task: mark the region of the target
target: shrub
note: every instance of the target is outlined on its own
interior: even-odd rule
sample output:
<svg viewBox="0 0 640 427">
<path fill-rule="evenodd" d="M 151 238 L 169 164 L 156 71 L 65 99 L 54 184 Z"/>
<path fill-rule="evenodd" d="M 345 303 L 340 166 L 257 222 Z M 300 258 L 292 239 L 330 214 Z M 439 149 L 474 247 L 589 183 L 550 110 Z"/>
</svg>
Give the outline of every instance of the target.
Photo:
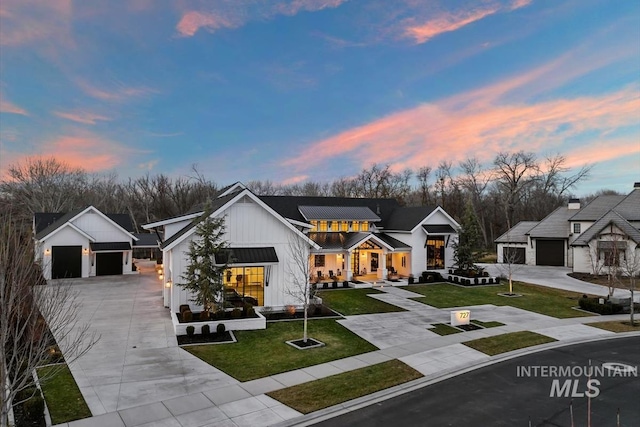
<svg viewBox="0 0 640 427">
<path fill-rule="evenodd" d="M 244 303 L 242 310 L 242 312 L 243 316 L 247 317 L 250 309 L 253 309 L 253 307 L 252 305 L 248 303 Z"/>
<path fill-rule="evenodd" d="M 323 289 L 328 289 L 328 283 L 323 283 Z"/>
<path fill-rule="evenodd" d="M 220 309 L 215 312 L 215 318 L 218 320 L 223 320 L 225 317 L 226 313 L 224 309 Z"/>
<path fill-rule="evenodd" d="M 211 313 L 207 311 L 207 312 L 204 311 L 199 314 L 199 320 L 202 321 L 206 321 L 210 320 L 211 314 Z"/>
<path fill-rule="evenodd" d="M 185 311 L 190 310 L 190 306 L 187 304 L 183 304 L 179 306 L 179 311 L 181 314 Z"/>
<path fill-rule="evenodd" d="M 343 288 L 348 288 L 349 286 L 348 281 L 344 280 L 346 281 L 343 281 L 342 286 L 343 284 Z"/>
<path fill-rule="evenodd" d="M 238 319 L 242 317 L 242 310 L 238 308 L 236 308 L 232 310 L 231 314 L 231 318 L 234 319 Z"/>
<path fill-rule="evenodd" d="M 44 406 L 45 408 L 44 400 L 40 393 L 36 391 L 36 394 L 30 399 L 26 401 L 22 404 L 23 413 L 26 421 L 31 424 L 35 424 L 40 420 L 44 420 Z"/>
<path fill-rule="evenodd" d="M 186 328 L 186 332 L 189 337 L 192 337 L 195 333 L 195 327 L 193 326 L 187 326 Z"/>
<path fill-rule="evenodd" d="M 599 304 L 599 298 L 587 298 L 583 297 L 579 299 L 579 305 L 581 309 L 597 313 L 603 315 L 608 315 L 620 313 L 622 312 L 624 308 L 622 305 L 613 303 L 607 300 L 604 304 Z"/>
<path fill-rule="evenodd" d="M 408 280 L 408 284 L 414 284 L 415 280 L 414 276 L 413 275 L 409 275 Z"/>
<path fill-rule="evenodd" d="M 189 322 L 193 320 L 193 313 L 189 310 L 185 310 L 182 314 L 182 318 L 183 322 Z"/>
<path fill-rule="evenodd" d="M 334 288 L 334 289 L 338 287 L 338 285 L 337 281 L 334 281 L 332 284 L 332 288 Z"/>
<path fill-rule="evenodd" d="M 246 310 L 245 314 L 244 312 L 245 317 L 252 318 L 256 316 L 255 311 L 255 310 L 252 305 Z"/>
<path fill-rule="evenodd" d="M 206 325 L 203 325 L 201 329 L 201 334 L 207 336 L 210 334 L 210 327 L 207 323 Z"/>
<path fill-rule="evenodd" d="M 216 327 L 216 333 L 220 335 L 225 333 L 226 329 L 226 327 L 224 323 L 219 323 Z"/>
</svg>

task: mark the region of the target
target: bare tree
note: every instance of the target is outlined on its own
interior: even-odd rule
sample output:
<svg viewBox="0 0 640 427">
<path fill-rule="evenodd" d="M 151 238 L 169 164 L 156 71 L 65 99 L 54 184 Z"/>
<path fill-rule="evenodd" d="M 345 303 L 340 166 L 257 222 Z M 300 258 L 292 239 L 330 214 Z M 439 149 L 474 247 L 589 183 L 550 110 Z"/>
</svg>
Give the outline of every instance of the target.
<svg viewBox="0 0 640 427">
<path fill-rule="evenodd" d="M 630 322 L 631 326 L 635 326 L 634 319 L 634 295 L 638 277 L 640 277 L 640 244 L 636 244 L 636 249 L 628 248 L 620 262 L 620 269 L 623 277 L 627 277 L 629 288 L 631 301 L 630 302 Z"/>
<path fill-rule="evenodd" d="M 66 363 L 70 363 L 88 351 L 97 341 L 95 335 L 89 334 L 88 325 L 80 325 L 77 316 L 80 302 L 71 286 L 65 283 L 47 284 L 43 277 L 39 266 L 33 263 L 33 242 L 28 230 L 24 229 L 9 216 L 1 215 L 0 227 L 0 427 L 8 426 L 8 415 L 12 405 L 20 403 L 14 400 L 18 393 L 34 385 L 33 374 L 34 369 L 48 362 L 51 349 L 57 342 L 64 355 Z M 40 377 L 40 382 L 46 382 L 50 377 Z"/>
<path fill-rule="evenodd" d="M 292 287 L 286 289 L 286 293 L 300 303 L 303 307 L 304 312 L 303 331 L 303 342 L 307 344 L 308 338 L 308 311 L 310 303 L 315 297 L 315 290 L 310 281 L 311 273 L 310 250 L 311 246 L 307 240 L 297 236 L 289 238 L 289 251 L 291 260 L 287 267 L 287 273 L 291 279 L 292 283 Z"/>
<path fill-rule="evenodd" d="M 485 170 L 477 158 L 469 158 L 464 161 L 460 162 L 459 166 L 463 174 L 458 180 L 460 184 L 467 192 L 474 208 L 478 219 L 478 223 L 481 231 L 485 248 L 489 246 L 486 218 L 486 213 L 484 207 L 483 201 L 487 189 L 492 179 L 492 172 Z"/>
<path fill-rule="evenodd" d="M 502 194 L 502 199 L 509 224 L 514 224 L 514 216 L 516 208 L 524 194 L 526 189 L 534 184 L 539 168 L 534 154 L 521 151 L 514 153 L 508 153 L 504 152 L 498 153 L 493 162 L 495 171 L 496 183 L 498 188 Z"/>
<path fill-rule="evenodd" d="M 416 174 L 419 183 L 420 203 L 423 206 L 427 205 L 431 202 L 429 191 L 429 178 L 432 171 L 432 168 L 428 166 L 424 166 L 419 168 Z"/>
</svg>

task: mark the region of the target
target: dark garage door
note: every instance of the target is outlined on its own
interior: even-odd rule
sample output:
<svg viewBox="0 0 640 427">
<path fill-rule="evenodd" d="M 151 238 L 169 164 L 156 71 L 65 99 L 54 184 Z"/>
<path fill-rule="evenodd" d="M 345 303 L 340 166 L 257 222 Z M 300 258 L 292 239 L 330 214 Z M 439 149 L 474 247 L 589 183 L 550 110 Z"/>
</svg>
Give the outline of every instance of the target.
<svg viewBox="0 0 640 427">
<path fill-rule="evenodd" d="M 52 279 L 65 278 L 74 278 L 81 277 L 82 273 L 82 246 L 52 246 Z"/>
<path fill-rule="evenodd" d="M 520 264 L 525 264 L 525 248 L 513 247 L 503 247 L 503 263 Z"/>
<path fill-rule="evenodd" d="M 121 275 L 123 272 L 122 260 L 123 260 L 123 252 L 111 252 L 107 253 L 96 253 L 96 276 L 113 275 Z"/>
<path fill-rule="evenodd" d="M 564 240 L 536 240 L 536 265 L 553 266 L 564 266 Z"/>
</svg>

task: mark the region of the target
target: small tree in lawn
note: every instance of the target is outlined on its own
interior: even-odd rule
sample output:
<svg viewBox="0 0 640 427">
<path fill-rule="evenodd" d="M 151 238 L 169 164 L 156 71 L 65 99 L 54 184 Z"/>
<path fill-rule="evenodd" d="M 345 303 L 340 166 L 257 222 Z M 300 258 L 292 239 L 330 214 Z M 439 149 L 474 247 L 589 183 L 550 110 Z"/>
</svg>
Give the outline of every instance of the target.
<svg viewBox="0 0 640 427">
<path fill-rule="evenodd" d="M 458 237 L 458 241 L 453 244 L 454 252 L 454 261 L 458 269 L 467 272 L 475 268 L 475 263 L 478 262 L 481 248 L 481 236 L 479 224 L 471 203 L 467 203 L 464 215 L 462 219 Z"/>
<path fill-rule="evenodd" d="M 178 284 L 192 293 L 192 302 L 203 306 L 201 318 L 208 319 L 213 305 L 217 300 L 223 302 L 224 289 L 223 274 L 227 267 L 227 256 L 225 252 L 228 245 L 223 238 L 225 232 L 224 217 L 214 218 L 210 216 L 212 212 L 211 208 L 207 205 L 204 214 L 200 217 L 200 221 L 196 227 L 195 237 L 190 241 L 188 255 L 189 263 L 186 269 L 186 273 L 182 276 L 186 283 Z"/>
<path fill-rule="evenodd" d="M 630 309 L 630 322 L 631 326 L 635 326 L 634 319 L 634 294 L 637 283 L 638 277 L 640 277 L 640 244 L 638 244 L 635 249 L 636 250 L 629 249 L 625 252 L 624 257 L 620 262 L 620 270 L 623 276 L 627 278 L 628 282 L 631 300 Z"/>
<path fill-rule="evenodd" d="M 308 330 L 307 326 L 308 314 L 308 309 L 311 301 L 315 296 L 316 291 L 314 287 L 310 282 L 311 271 L 310 254 L 310 245 L 305 239 L 296 236 L 289 239 L 289 251 L 291 260 L 287 267 L 287 272 L 291 280 L 291 287 L 286 289 L 286 293 L 296 299 L 303 307 L 304 312 L 303 331 L 303 342 L 307 344 L 308 338 Z"/>
</svg>

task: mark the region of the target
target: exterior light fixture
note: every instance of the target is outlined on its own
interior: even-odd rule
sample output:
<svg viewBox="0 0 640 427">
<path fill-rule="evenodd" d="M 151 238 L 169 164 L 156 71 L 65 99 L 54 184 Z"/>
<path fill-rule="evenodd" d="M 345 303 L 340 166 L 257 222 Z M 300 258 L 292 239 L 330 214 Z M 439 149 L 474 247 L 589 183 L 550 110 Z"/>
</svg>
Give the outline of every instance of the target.
<svg viewBox="0 0 640 427">
<path fill-rule="evenodd" d="M 84 255 L 88 255 L 89 253 L 89 249 L 87 248 L 83 248 L 83 253 Z"/>
<path fill-rule="evenodd" d="M 163 280 L 164 277 L 162 273 L 160 274 L 159 275 L 159 279 L 162 280 Z"/>
<path fill-rule="evenodd" d="M 172 285 L 172 281 L 170 280 L 166 282 L 165 285 L 166 288 L 170 288 Z"/>
<path fill-rule="evenodd" d="M 51 249 L 47 248 L 46 250 L 45 248 L 44 254 L 48 256 L 49 255 L 51 255 Z"/>
</svg>

